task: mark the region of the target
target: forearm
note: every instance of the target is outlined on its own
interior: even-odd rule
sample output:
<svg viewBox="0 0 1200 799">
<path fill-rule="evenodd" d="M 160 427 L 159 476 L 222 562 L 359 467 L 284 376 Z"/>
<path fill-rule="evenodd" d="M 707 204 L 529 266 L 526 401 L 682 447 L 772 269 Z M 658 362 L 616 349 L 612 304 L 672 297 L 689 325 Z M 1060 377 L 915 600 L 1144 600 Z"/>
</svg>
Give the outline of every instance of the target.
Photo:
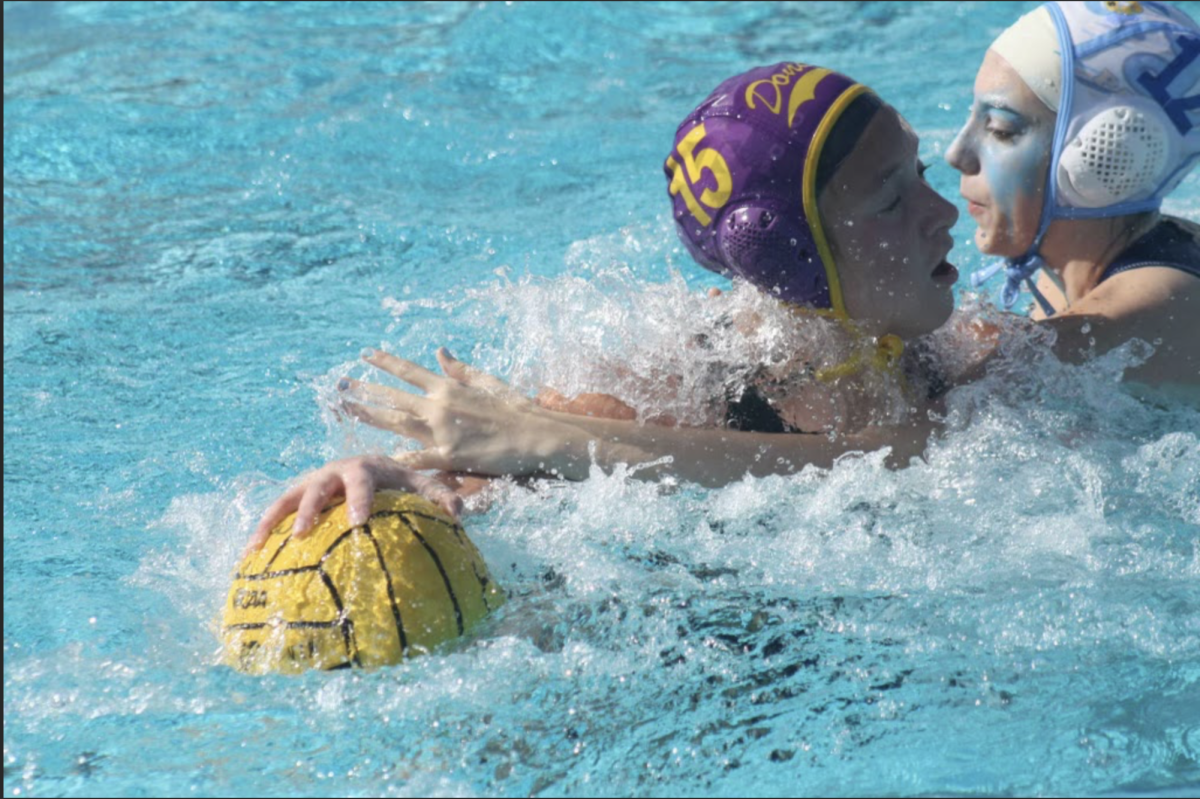
<svg viewBox="0 0 1200 799">
<path fill-rule="evenodd" d="M 618 464 L 656 464 L 636 470 L 633 475 L 645 479 L 658 479 L 669 475 L 707 486 L 722 486 L 749 475 L 791 474 L 810 464 L 827 469 L 840 457 L 850 452 L 892 448 L 889 466 L 905 466 L 912 457 L 920 455 L 935 426 L 930 422 L 883 428 L 871 428 L 855 434 L 831 437 L 822 435 L 754 433 L 728 430 L 649 426 L 607 419 L 581 419 L 560 415 L 559 441 L 542 440 L 541 444 L 550 468 L 570 479 L 585 479 L 592 462 L 607 471 Z"/>
<path fill-rule="evenodd" d="M 837 436 L 750 433 L 726 430 L 660 426 L 550 412 L 519 396 L 496 378 L 471 369 L 440 350 L 437 357 L 448 377 L 442 378 L 411 362 L 378 352 L 368 360 L 427 393 L 423 397 L 344 378 L 338 389 L 347 392 L 341 406 L 364 422 L 416 439 L 425 448 L 396 454 L 396 459 L 407 467 L 490 475 L 558 474 L 568 479 L 586 479 L 594 464 L 609 471 L 621 463 L 639 467 L 631 473 L 646 480 L 670 475 L 708 486 L 720 486 L 750 475 L 789 474 L 810 464 L 826 468 L 845 453 L 892 447 L 890 466 L 903 465 L 923 450 L 933 425 L 928 421 L 896 427 L 868 429 L 858 434 Z"/>
</svg>

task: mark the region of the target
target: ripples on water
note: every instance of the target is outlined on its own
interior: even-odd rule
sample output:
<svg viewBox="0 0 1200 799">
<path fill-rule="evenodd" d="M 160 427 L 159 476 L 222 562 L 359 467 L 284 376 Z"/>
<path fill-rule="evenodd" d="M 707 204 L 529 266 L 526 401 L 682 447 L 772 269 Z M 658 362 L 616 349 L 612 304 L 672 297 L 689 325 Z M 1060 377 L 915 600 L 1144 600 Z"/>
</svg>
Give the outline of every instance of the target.
<svg viewBox="0 0 1200 799">
<path fill-rule="evenodd" d="M 585 7 L 580 25 L 555 25 L 544 5 L 365 6 L 11 4 L 5 7 L 5 794 L 703 794 L 1183 793 L 1200 783 L 1200 414 L 1179 402 L 1135 400 L 1115 387 L 1120 371 L 1146 354 L 1133 345 L 1080 368 L 1057 363 L 1014 327 L 1005 340 L 1011 354 L 984 381 L 951 394 L 946 433 L 908 470 L 887 471 L 879 454 L 845 456 L 835 467 L 704 491 L 597 474 L 584 484 L 511 487 L 469 530 L 513 599 L 479 636 L 392 670 L 251 679 L 214 666 L 216 622 L 233 562 L 258 514 L 288 476 L 328 458 L 392 445 L 388 437 L 345 424 L 327 409 L 337 376 L 364 373 L 352 353 L 377 345 L 429 362 L 438 343 L 525 389 L 618 390 L 644 409 L 687 418 L 713 387 L 713 363 L 768 357 L 807 347 L 832 358 L 837 343 L 821 328 L 786 329 L 746 291 L 710 300 L 673 237 L 662 203 L 660 161 L 676 117 L 726 73 L 804 50 L 905 99 L 928 156 L 943 151 L 962 115 L 973 63 L 987 40 L 1024 7 L 957 3 L 954 13 L 861 3 L 834 15 L 807 4 L 671 10 L 645 5 Z M 622 372 L 652 374 L 666 365 L 685 389 L 666 407 Z M 748 343 L 713 325 L 738 308 L 764 311 L 768 324 Z M 1200 185 L 1192 175 L 1167 210 L 1195 217 Z M 930 176 L 951 197 L 954 180 L 944 167 Z M 688 346 L 697 330 L 711 334 L 703 356 Z M 968 272 L 980 259 L 965 245 L 958 263 Z M 966 301 L 963 318 L 989 312 Z"/>
<path fill-rule="evenodd" d="M 927 792 L 1035 793 L 1171 786 L 1195 777 L 1199 593 L 1200 414 L 1185 406 L 1154 407 L 1115 390 L 1121 370 L 1147 353 L 1131 346 L 1081 367 L 1063 366 L 1013 330 L 1005 346 L 1022 365 L 1001 363 L 986 380 L 950 395 L 948 430 L 921 461 L 900 472 L 886 470 L 880 454 L 848 455 L 832 469 L 747 481 L 716 492 L 654 485 L 596 473 L 587 484 L 508 488 L 491 512 L 469 524 L 475 541 L 516 598 L 477 640 L 386 674 L 305 677 L 298 697 L 271 700 L 274 711 L 305 717 L 283 725 L 357 743 L 307 751 L 301 773 L 329 768 L 356 790 L 646 793 Z M 635 369 L 654 363 L 657 346 L 681 341 L 709 301 L 677 282 L 646 284 L 612 263 L 588 277 L 505 280 L 436 310 L 505 332 L 500 345 L 478 347 L 473 359 L 530 387 L 544 381 L 576 389 L 603 388 L 614 352 Z M 210 627 L 234 551 L 223 529 L 247 529 L 269 488 L 248 479 L 219 494 L 182 497 L 160 524 L 191 541 L 185 560 L 173 546 L 144 560 L 133 583 L 164 596 L 173 594 L 180 614 Z M 327 444 L 352 452 L 379 440 L 371 433 L 345 427 L 331 417 Z M 245 686 L 239 678 L 192 667 L 193 679 Z M 231 701 L 207 686 L 206 715 Z M 192 657 L 203 659 L 212 639 L 195 632 Z M 580 244 L 619 258 L 626 243 Z M 685 382 L 703 384 L 708 366 L 697 362 Z M 735 291 L 726 305 L 757 301 Z M 411 309 L 392 304 L 398 322 Z"/>
</svg>

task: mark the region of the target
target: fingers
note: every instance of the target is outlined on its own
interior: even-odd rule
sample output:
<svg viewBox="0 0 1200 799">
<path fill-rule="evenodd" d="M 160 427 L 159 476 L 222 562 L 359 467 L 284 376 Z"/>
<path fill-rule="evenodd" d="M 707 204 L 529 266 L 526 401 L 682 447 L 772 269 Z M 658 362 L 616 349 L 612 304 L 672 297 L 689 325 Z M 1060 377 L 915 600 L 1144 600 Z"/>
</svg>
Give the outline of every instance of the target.
<svg viewBox="0 0 1200 799">
<path fill-rule="evenodd" d="M 429 476 L 410 471 L 392 458 L 373 455 L 356 457 L 332 462 L 306 476 L 303 480 L 285 491 L 264 513 L 242 555 L 242 559 L 261 548 L 275 527 L 294 510 L 295 516 L 291 532 L 299 539 L 305 538 L 313 527 L 318 516 L 335 496 L 345 493 L 348 519 L 352 526 L 362 525 L 369 519 L 376 491 L 387 488 L 416 492 L 438 505 L 454 518 L 460 518 L 463 508 L 462 500 L 452 491 Z"/>
<path fill-rule="evenodd" d="M 341 409 L 372 425 L 424 440 L 429 430 L 423 419 L 428 400 L 396 389 L 342 377 L 338 384 L 342 399 Z M 363 412 L 356 414 L 355 407 Z"/>
<path fill-rule="evenodd" d="M 456 359 L 446 348 L 442 347 L 436 353 L 437 360 L 447 377 L 467 385 L 484 390 L 507 399 L 526 399 L 505 382 L 487 373 Z M 372 350 L 363 357 L 369 363 L 429 393 L 444 382 L 444 378 L 414 363 L 379 350 Z M 375 392 L 376 402 L 417 413 L 423 398 L 381 387 L 375 387 L 386 393 Z M 339 385 L 371 386 L 345 379 Z"/>
<path fill-rule="evenodd" d="M 266 511 L 256 527 L 252 537 L 240 556 L 244 558 L 251 553 L 260 549 L 269 537 L 272 530 L 288 515 L 297 508 L 300 498 L 304 492 L 306 485 L 302 483 L 290 488 L 273 503 Z"/>
<path fill-rule="evenodd" d="M 344 486 L 347 506 L 348 520 L 352 526 L 358 526 L 363 524 L 369 519 L 375 493 L 377 489 L 376 479 L 372 471 L 359 465 L 355 468 L 347 468 L 342 475 L 342 482 Z"/>
<path fill-rule="evenodd" d="M 372 350 L 369 355 L 364 355 L 364 360 L 408 383 L 428 392 L 442 382 L 442 377 L 414 363 L 379 350 Z"/>
<path fill-rule="evenodd" d="M 569 399 L 555 389 L 546 387 L 540 390 L 535 399 L 537 405 L 550 411 L 565 412 L 570 403 Z"/>
<path fill-rule="evenodd" d="M 463 473 L 449 473 L 441 472 L 436 479 L 448 487 L 461 499 L 473 496 L 491 488 L 497 479 L 493 477 L 484 477 Z"/>
<path fill-rule="evenodd" d="M 377 408 L 360 404 L 352 399 L 344 399 L 341 406 L 343 410 L 363 422 L 377 428 L 395 432 L 403 436 L 415 439 L 423 443 L 430 443 L 430 431 L 428 425 L 412 414 L 387 408 Z"/>
<path fill-rule="evenodd" d="M 456 359 L 446 348 L 442 347 L 437 350 L 436 356 L 440 366 L 447 375 L 468 385 L 483 389 L 502 396 L 510 396 L 515 394 L 514 390 L 503 381 L 489 374 Z"/>
<path fill-rule="evenodd" d="M 606 418 L 628 421 L 637 420 L 637 410 L 613 395 L 595 393 L 582 393 L 564 403 L 559 410 L 566 413 L 597 418 Z"/>
<path fill-rule="evenodd" d="M 407 392 L 380 385 L 354 380 L 346 376 L 338 381 L 337 387 L 343 400 L 349 399 L 380 406 L 384 408 L 403 412 L 407 414 L 421 416 L 428 404 L 428 400 Z"/>
<path fill-rule="evenodd" d="M 398 486 L 408 490 L 415 491 L 425 498 L 437 504 L 455 519 L 460 519 L 463 507 L 462 499 L 456 493 L 434 477 L 421 474 L 404 469 L 398 472 L 398 476 L 402 475 L 404 485 Z"/>
<path fill-rule="evenodd" d="M 377 384 L 355 380 L 348 377 L 344 377 L 338 381 L 338 390 L 344 396 L 349 396 L 364 402 L 385 407 L 415 409 L 424 399 L 405 391 Z"/>
<path fill-rule="evenodd" d="M 293 525 L 293 533 L 300 539 L 304 538 L 312 528 L 319 513 L 323 510 L 329 499 L 342 491 L 344 487 L 341 477 L 335 473 L 318 473 L 308 483 L 299 505 Z"/>
<path fill-rule="evenodd" d="M 613 395 L 597 393 L 583 393 L 569 399 L 553 388 L 544 388 L 538 395 L 535 401 L 538 406 L 551 411 L 575 415 L 631 421 L 637 419 L 636 409 Z"/>
<path fill-rule="evenodd" d="M 445 374 L 450 377 L 465 383 L 470 383 L 474 370 L 466 364 L 458 360 L 444 347 L 440 347 L 435 354 L 439 364 Z"/>
</svg>

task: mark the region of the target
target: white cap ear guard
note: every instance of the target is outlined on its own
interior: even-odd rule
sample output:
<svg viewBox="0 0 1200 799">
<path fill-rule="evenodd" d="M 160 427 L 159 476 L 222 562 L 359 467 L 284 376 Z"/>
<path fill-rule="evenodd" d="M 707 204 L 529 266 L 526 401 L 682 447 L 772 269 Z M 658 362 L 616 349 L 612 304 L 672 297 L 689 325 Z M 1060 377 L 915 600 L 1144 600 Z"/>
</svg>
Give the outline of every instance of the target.
<svg viewBox="0 0 1200 799">
<path fill-rule="evenodd" d="M 1114 216 L 1155 209 L 1200 159 L 1200 28 L 1185 14 L 1163 3 L 1050 2 L 1045 6 L 1058 32 L 1062 62 L 1061 98 L 1054 150 L 1057 159 L 1042 228 L 1054 217 Z"/>
<path fill-rule="evenodd" d="M 1151 198 L 1166 176 L 1171 155 L 1171 141 L 1160 115 L 1132 98 L 1124 98 L 1126 102 L 1099 111 L 1086 122 L 1075 136 L 1064 145 L 1058 164 L 1058 180 L 1059 200 L 1077 208 L 1098 209 Z"/>
</svg>

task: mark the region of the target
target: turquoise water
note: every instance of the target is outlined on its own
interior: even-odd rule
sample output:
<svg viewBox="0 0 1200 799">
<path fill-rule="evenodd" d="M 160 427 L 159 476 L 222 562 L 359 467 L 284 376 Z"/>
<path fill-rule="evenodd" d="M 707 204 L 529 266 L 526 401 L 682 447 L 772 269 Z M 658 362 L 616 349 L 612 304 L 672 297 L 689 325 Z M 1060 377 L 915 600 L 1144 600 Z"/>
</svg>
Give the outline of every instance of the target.
<svg viewBox="0 0 1200 799">
<path fill-rule="evenodd" d="M 389 445 L 387 437 L 350 426 L 327 409 L 333 386 L 365 346 L 385 346 L 428 364 L 441 343 L 530 390 L 543 382 L 574 390 L 610 386 L 614 361 L 647 369 L 710 309 L 699 290 L 722 282 L 692 266 L 674 239 L 661 169 L 677 121 L 722 78 L 755 64 L 798 58 L 845 70 L 893 100 L 922 135 L 922 156 L 936 161 L 965 117 L 974 70 L 987 42 L 1031 3 L 690 5 L 5 3 L 4 136 L 4 795 L 356 795 L 1190 794 L 1200 787 L 1200 417 L 1186 405 L 1140 403 L 1113 388 L 1133 349 L 1076 369 L 1042 357 L 1036 370 L 1007 368 L 951 397 L 950 432 L 913 468 L 890 473 L 876 456 L 848 457 L 832 468 L 705 491 L 603 477 L 581 484 L 514 489 L 468 529 L 513 599 L 478 637 L 383 672 L 252 678 L 215 666 L 217 618 L 234 561 L 260 512 L 290 477 L 331 457 Z M 1200 218 L 1200 179 L 1192 175 L 1166 208 Z M 956 260 L 965 273 L 981 265 L 964 212 Z M 940 164 L 928 176 L 957 200 L 954 173 Z"/>
</svg>

